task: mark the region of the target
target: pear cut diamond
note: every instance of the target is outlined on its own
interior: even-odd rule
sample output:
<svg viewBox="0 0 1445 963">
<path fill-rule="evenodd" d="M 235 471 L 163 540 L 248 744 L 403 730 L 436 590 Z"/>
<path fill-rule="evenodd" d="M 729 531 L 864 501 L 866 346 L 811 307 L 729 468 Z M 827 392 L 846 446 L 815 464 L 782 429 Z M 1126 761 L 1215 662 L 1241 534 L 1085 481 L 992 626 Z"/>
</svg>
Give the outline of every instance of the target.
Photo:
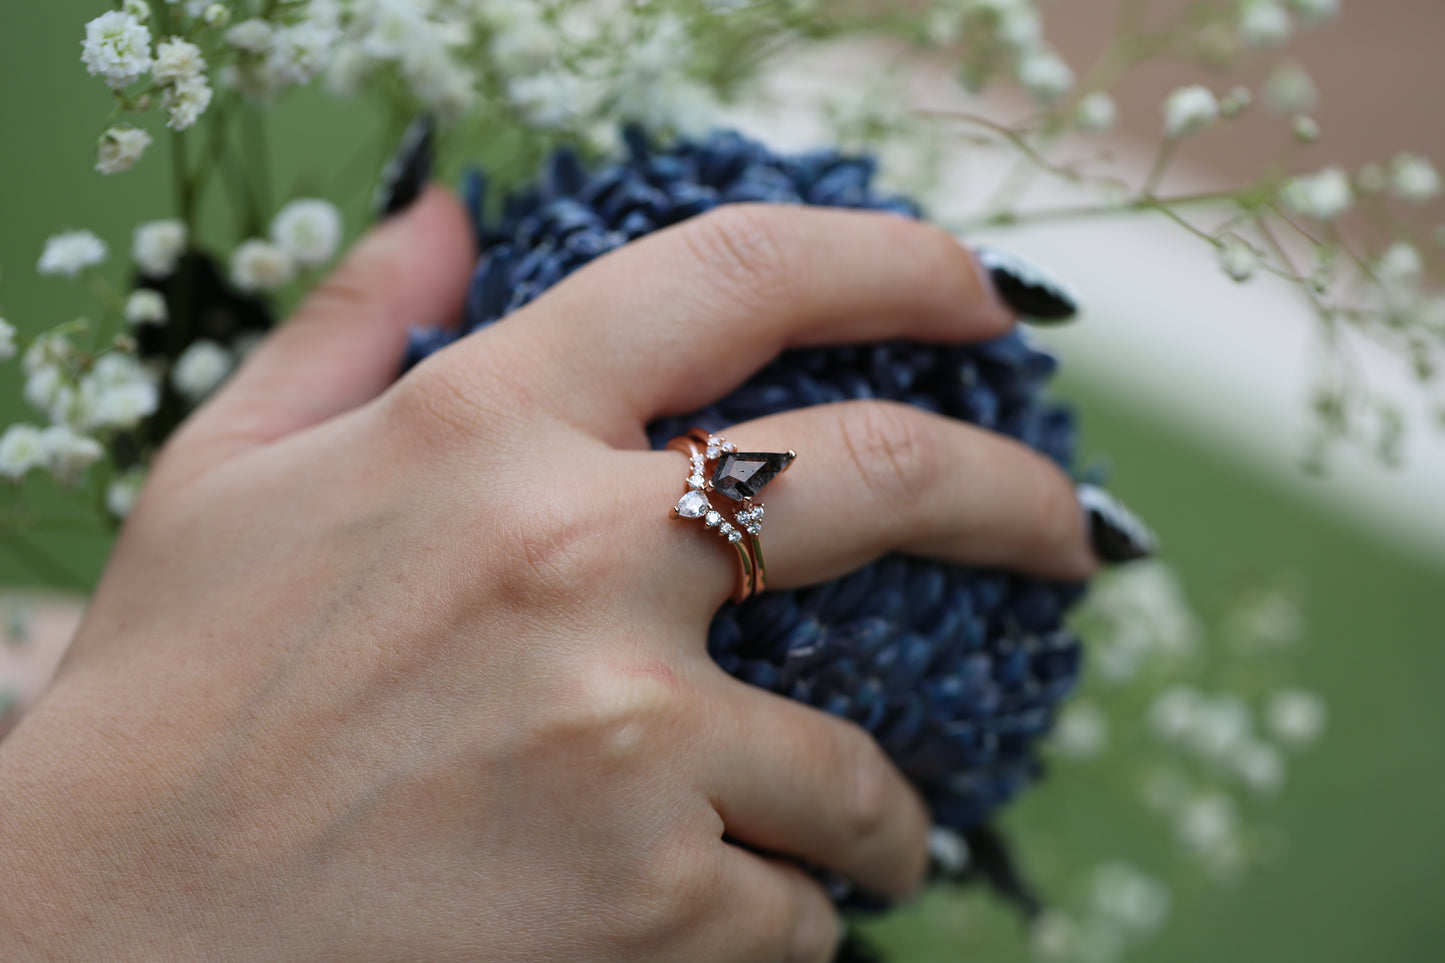
<svg viewBox="0 0 1445 963">
<path fill-rule="evenodd" d="M 788 467 L 796 456 L 793 452 L 775 453 L 751 452 L 727 452 L 720 459 L 712 479 L 714 490 L 732 499 L 739 501 L 756 496 L 769 482 Z"/>
<path fill-rule="evenodd" d="M 711 506 L 705 493 L 694 489 L 683 495 L 677 503 L 675 509 L 679 516 L 692 518 L 701 517 L 711 510 Z"/>
</svg>

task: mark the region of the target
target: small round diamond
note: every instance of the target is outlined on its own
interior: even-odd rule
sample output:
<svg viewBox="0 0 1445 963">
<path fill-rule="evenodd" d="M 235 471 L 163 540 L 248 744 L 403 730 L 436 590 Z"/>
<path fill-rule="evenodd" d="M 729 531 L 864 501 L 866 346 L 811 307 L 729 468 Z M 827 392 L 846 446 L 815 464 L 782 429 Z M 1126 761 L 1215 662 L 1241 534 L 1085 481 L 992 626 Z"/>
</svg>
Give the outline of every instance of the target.
<svg viewBox="0 0 1445 963">
<path fill-rule="evenodd" d="M 705 524 L 709 527 L 717 527 L 722 521 L 722 515 L 716 511 L 709 511 L 705 517 Z"/>
<path fill-rule="evenodd" d="M 728 539 L 732 543 L 740 542 L 742 538 L 742 534 L 736 530 L 732 530 L 726 534 Z"/>
<path fill-rule="evenodd" d="M 705 479 L 700 475 L 695 475 L 688 477 L 688 485 L 694 489 L 702 489 L 705 485 Z"/>
<path fill-rule="evenodd" d="M 716 459 L 721 453 L 720 449 L 710 446 L 706 452 L 706 457 L 709 459 Z"/>
<path fill-rule="evenodd" d="M 736 531 L 733 526 L 725 521 L 722 521 L 719 526 L 718 529 L 721 534 L 730 535 Z"/>
<path fill-rule="evenodd" d="M 761 526 L 755 522 L 748 525 L 746 530 L 753 535 L 759 535 L 761 531 Z"/>
</svg>

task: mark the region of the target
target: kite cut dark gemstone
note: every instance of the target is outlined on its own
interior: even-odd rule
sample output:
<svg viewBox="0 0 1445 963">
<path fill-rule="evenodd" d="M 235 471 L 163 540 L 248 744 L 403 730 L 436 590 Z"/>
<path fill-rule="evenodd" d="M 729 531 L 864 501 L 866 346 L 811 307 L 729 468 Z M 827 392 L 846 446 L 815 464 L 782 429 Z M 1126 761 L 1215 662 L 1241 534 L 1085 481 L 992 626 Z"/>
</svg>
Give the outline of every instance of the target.
<svg viewBox="0 0 1445 963">
<path fill-rule="evenodd" d="M 788 467 L 796 456 L 792 453 L 727 452 L 721 455 L 712 479 L 713 490 L 727 497 L 738 501 L 756 496 L 771 480 Z"/>
</svg>

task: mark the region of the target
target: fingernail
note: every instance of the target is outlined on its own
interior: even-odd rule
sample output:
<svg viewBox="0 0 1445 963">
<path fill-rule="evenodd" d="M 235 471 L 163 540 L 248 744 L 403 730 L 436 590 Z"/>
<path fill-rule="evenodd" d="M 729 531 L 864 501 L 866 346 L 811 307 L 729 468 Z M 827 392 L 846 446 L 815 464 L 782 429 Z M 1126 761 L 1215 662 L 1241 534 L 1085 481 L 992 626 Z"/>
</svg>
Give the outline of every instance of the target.
<svg viewBox="0 0 1445 963">
<path fill-rule="evenodd" d="M 1020 255 L 993 247 L 981 246 L 974 250 L 974 254 L 989 276 L 999 297 L 1012 309 L 1026 319 L 1035 322 L 1061 322 L 1072 318 L 1078 313 L 1078 300 L 1069 287 L 1050 272 Z"/>
<path fill-rule="evenodd" d="M 397 150 L 384 169 L 373 202 L 375 220 L 385 220 L 405 210 L 420 196 L 430 179 L 434 160 L 434 123 L 430 116 L 424 115 L 414 120 L 408 127 Z"/>
<path fill-rule="evenodd" d="M 1090 538 L 1095 554 L 1106 563 L 1119 564 L 1149 557 L 1157 551 L 1158 539 L 1143 521 L 1106 490 L 1093 485 L 1084 484 L 1077 487 L 1078 498 L 1089 519 Z"/>
</svg>

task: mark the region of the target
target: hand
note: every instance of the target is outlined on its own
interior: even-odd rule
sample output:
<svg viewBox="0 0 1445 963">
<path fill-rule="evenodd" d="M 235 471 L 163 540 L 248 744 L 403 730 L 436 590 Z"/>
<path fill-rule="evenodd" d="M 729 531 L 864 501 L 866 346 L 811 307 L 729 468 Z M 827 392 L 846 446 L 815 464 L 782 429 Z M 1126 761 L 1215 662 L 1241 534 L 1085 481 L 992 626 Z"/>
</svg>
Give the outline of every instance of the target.
<svg viewBox="0 0 1445 963">
<path fill-rule="evenodd" d="M 954 342 L 996 336 L 1011 323 L 967 252 L 941 230 L 885 214 L 733 206 L 640 241 L 589 266 L 518 314 L 443 351 L 392 385 L 407 323 L 444 323 L 458 315 L 474 257 L 465 213 L 438 189 L 379 230 L 175 437 L 154 470 L 53 688 L 0 748 L 0 877 L 8 881 L 0 921 L 8 957 L 127 958 L 826 961 L 836 943 L 836 914 L 821 888 L 784 856 L 833 870 L 886 897 L 912 894 L 924 874 L 927 815 L 911 789 L 859 728 L 726 677 L 705 654 L 706 628 L 736 577 L 727 545 L 667 515 L 683 489 L 684 458 L 647 449 L 645 422 L 719 397 L 786 346 L 902 337 Z M 801 457 L 768 496 L 769 584 L 782 588 L 824 581 L 894 549 L 1075 579 L 1095 565 L 1071 482 L 1048 461 L 1010 440 L 899 404 L 845 402 L 733 426 L 727 436 L 744 449 L 798 449 Z"/>
</svg>

